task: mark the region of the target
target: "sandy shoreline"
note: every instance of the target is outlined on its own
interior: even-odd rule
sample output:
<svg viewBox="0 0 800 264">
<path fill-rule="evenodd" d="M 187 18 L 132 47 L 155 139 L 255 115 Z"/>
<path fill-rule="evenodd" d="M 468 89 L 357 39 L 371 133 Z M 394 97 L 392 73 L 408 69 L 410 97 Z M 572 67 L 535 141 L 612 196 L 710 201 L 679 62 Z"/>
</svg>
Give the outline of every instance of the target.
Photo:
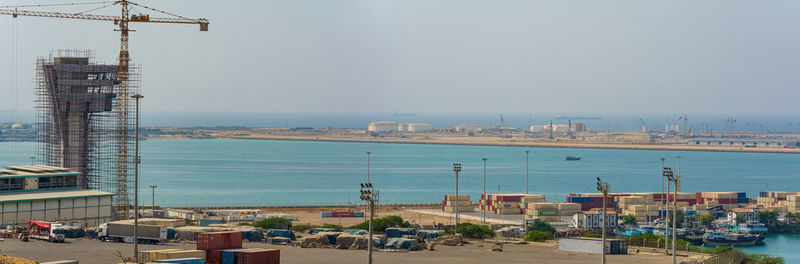
<svg viewBox="0 0 800 264">
<path fill-rule="evenodd" d="M 238 139 L 266 140 L 309 141 L 340 142 L 379 143 L 414 144 L 466 145 L 475 146 L 501 146 L 524 147 L 569 148 L 608 149 L 653 150 L 684 151 L 704 151 L 727 152 L 768 153 L 773 153 L 796 154 L 800 153 L 800 149 L 778 148 L 753 148 L 698 146 L 680 145 L 639 144 L 625 143 L 584 143 L 562 142 L 541 142 L 517 140 L 507 140 L 505 141 L 493 138 L 440 138 L 432 139 L 410 138 L 352 138 L 310 135 L 260 135 L 256 136 L 234 136 L 225 138 Z"/>
</svg>

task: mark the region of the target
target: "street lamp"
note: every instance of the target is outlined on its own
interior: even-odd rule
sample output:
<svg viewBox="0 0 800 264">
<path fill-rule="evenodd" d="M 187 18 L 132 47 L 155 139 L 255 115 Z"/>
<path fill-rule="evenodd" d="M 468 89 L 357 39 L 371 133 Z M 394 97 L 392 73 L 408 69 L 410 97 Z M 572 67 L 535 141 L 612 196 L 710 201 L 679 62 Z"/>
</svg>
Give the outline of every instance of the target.
<svg viewBox="0 0 800 264">
<path fill-rule="evenodd" d="M 678 155 L 680 156 L 676 156 L 678 163 L 678 168 L 676 180 L 676 191 L 678 191 L 679 193 L 681 186 L 681 177 L 680 173 L 681 169 L 680 161 L 682 157 L 682 156 Z"/>
<path fill-rule="evenodd" d="M 372 183 L 362 183 L 361 185 L 360 196 L 361 200 L 366 201 L 369 205 L 370 210 L 369 226 L 368 259 L 368 264 L 372 264 L 372 260 L 373 244 L 374 244 L 373 237 L 373 226 L 374 206 L 375 202 L 379 201 L 379 191 L 374 189 Z"/>
<path fill-rule="evenodd" d="M 151 207 L 152 213 L 152 217 L 155 217 L 155 188 L 159 187 L 156 185 L 151 185 L 150 188 L 152 188 L 152 209 Z"/>
<path fill-rule="evenodd" d="M 597 190 L 603 194 L 603 206 L 601 218 L 602 228 L 602 247 L 601 245 L 602 264 L 606 264 L 606 230 L 607 216 L 606 212 L 607 206 L 606 202 L 609 190 L 610 190 L 610 185 L 606 182 L 601 181 L 600 177 L 597 177 Z"/>
<path fill-rule="evenodd" d="M 529 165 L 529 161 L 528 163 L 530 150 L 525 150 L 526 156 L 526 194 L 529 194 Z"/>
<path fill-rule="evenodd" d="M 458 205 L 460 201 L 459 199 L 458 192 L 458 182 L 459 172 L 460 172 L 462 168 L 460 163 L 453 163 L 453 170 L 455 173 L 455 180 L 456 178 L 455 185 L 456 183 L 455 188 L 456 196 L 455 201 L 456 199 L 455 206 L 455 223 L 457 229 L 459 222 L 459 207 Z"/>
<path fill-rule="evenodd" d="M 483 158 L 482 159 L 484 164 L 483 181 L 483 194 L 482 201 L 483 199 L 485 202 L 486 197 L 486 164 L 487 158 L 485 157 Z M 486 205 L 484 201 L 484 204 L 482 205 L 481 206 L 483 212 L 482 223 L 485 224 L 486 224 Z"/>
<path fill-rule="evenodd" d="M 676 235 L 677 207 L 676 203 L 677 199 L 673 199 L 672 226 L 672 248 L 673 264 L 676 263 Z M 663 167 L 663 175 L 667 178 L 669 182 L 675 182 L 675 188 L 674 195 L 677 196 L 677 179 L 674 175 L 672 169 L 668 167 Z"/>
<path fill-rule="evenodd" d="M 36 157 L 33 156 L 29 157 L 31 161 L 31 165 L 34 165 L 35 163 L 35 158 Z"/>
<path fill-rule="evenodd" d="M 136 128 L 135 133 L 135 149 L 134 164 L 135 175 L 134 208 L 134 260 L 138 261 L 138 227 L 139 201 L 138 197 L 139 185 L 139 165 L 141 161 L 139 154 L 139 137 L 140 105 L 140 100 L 144 97 L 140 94 L 135 94 L 130 97 L 135 99 L 136 114 L 135 119 L 135 124 Z"/>
<path fill-rule="evenodd" d="M 370 174 L 370 161 L 371 151 L 367 151 L 366 153 L 368 157 L 367 178 L 367 183 L 371 183 Z M 364 216 L 365 222 L 366 220 L 366 213 Z M 365 206 L 367 206 L 366 204 Z"/>
</svg>

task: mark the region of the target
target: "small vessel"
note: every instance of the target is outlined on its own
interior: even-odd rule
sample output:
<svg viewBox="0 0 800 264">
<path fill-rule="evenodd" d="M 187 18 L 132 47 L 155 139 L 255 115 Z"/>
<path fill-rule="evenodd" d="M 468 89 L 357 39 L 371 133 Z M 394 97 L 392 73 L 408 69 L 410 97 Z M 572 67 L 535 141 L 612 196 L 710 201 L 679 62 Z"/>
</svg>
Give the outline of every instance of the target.
<svg viewBox="0 0 800 264">
<path fill-rule="evenodd" d="M 760 242 L 765 239 L 768 232 L 768 229 L 765 224 L 755 221 L 750 221 L 746 223 L 741 223 L 737 226 L 729 229 L 729 231 L 738 233 L 751 234 L 757 236 L 757 241 Z"/>
<path fill-rule="evenodd" d="M 731 246 L 754 245 L 759 239 L 758 235 L 751 234 L 741 233 L 718 231 L 707 231 L 703 236 L 703 243 L 710 245 Z"/>
<path fill-rule="evenodd" d="M 571 156 L 567 156 L 566 159 L 568 161 L 577 161 L 581 160 L 581 157 Z"/>
</svg>

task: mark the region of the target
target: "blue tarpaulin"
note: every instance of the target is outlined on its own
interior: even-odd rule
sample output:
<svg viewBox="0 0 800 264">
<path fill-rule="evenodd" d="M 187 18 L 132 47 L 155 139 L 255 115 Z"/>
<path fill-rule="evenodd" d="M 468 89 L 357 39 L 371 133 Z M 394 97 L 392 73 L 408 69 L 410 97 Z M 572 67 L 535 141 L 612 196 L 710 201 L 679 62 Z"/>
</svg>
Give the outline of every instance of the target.
<svg viewBox="0 0 800 264">
<path fill-rule="evenodd" d="M 386 228 L 385 233 L 388 239 L 389 238 L 396 238 L 401 237 L 405 235 L 416 235 L 416 230 L 412 228 Z"/>
<path fill-rule="evenodd" d="M 368 231 L 360 229 L 347 229 L 349 230 L 344 230 L 343 232 L 348 234 L 359 235 L 364 235 L 368 234 Z"/>
<path fill-rule="evenodd" d="M 336 232 L 340 231 L 334 228 L 312 228 L 309 230 L 309 234 L 313 235 L 314 234 L 322 232 Z"/>
<path fill-rule="evenodd" d="M 385 248 L 390 249 L 401 249 L 416 250 L 420 250 L 419 245 L 416 239 L 396 238 L 390 238 L 386 244 Z"/>
<path fill-rule="evenodd" d="M 267 231 L 267 237 L 283 237 L 288 238 L 294 240 L 295 236 L 293 232 L 289 230 L 281 229 L 271 229 Z"/>
</svg>

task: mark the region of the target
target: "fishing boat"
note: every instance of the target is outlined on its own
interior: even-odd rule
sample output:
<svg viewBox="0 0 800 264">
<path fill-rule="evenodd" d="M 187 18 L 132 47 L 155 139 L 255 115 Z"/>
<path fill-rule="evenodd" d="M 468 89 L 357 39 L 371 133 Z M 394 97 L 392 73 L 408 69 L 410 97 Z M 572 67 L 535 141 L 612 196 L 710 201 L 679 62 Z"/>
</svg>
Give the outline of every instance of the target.
<svg viewBox="0 0 800 264">
<path fill-rule="evenodd" d="M 566 159 L 568 161 L 577 161 L 581 160 L 581 157 L 571 156 L 567 156 Z"/>
<path fill-rule="evenodd" d="M 732 246 L 754 245 L 759 240 L 758 236 L 753 234 L 731 232 L 719 231 L 707 231 L 703 236 L 703 242 L 709 245 Z"/>
<path fill-rule="evenodd" d="M 755 221 L 750 221 L 746 223 L 741 223 L 734 227 L 730 229 L 731 232 L 750 234 L 757 236 L 759 243 L 765 239 L 768 232 L 768 229 L 765 224 Z"/>
</svg>

